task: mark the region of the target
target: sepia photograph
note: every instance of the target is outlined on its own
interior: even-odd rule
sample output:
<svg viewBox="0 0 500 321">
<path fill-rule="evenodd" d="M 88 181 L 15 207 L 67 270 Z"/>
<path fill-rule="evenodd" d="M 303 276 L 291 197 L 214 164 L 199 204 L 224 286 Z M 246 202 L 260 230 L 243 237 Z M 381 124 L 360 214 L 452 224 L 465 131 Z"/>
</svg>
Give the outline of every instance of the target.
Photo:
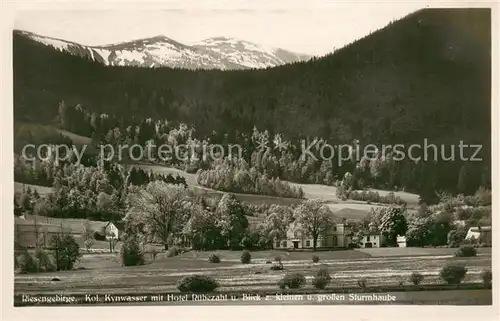
<svg viewBox="0 0 500 321">
<path fill-rule="evenodd" d="M 2 212 L 13 219 L 3 230 L 14 230 L 9 245 L 13 262 L 13 305 L 21 311 L 26 307 L 165 306 L 405 306 L 493 306 L 493 151 L 492 118 L 493 80 L 492 6 L 430 6 L 422 2 L 326 2 L 316 7 L 256 4 L 232 9 L 221 1 L 216 8 L 159 8 L 60 10 L 39 7 L 16 11 L 9 31 L 12 73 L 12 121 L 12 142 L 13 162 L 4 170 L 13 173 L 13 189 L 6 198 L 13 208 Z"/>
</svg>

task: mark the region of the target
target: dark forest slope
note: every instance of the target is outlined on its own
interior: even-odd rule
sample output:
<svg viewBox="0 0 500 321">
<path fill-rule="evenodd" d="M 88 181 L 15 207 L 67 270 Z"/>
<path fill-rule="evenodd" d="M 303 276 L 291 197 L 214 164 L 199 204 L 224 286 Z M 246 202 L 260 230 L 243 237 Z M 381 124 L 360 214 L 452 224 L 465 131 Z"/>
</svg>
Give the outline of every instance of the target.
<svg viewBox="0 0 500 321">
<path fill-rule="evenodd" d="M 164 117 L 193 125 L 200 134 L 250 129 L 255 125 L 261 128 L 283 133 L 289 137 L 304 136 L 322 136 L 334 142 L 345 142 L 357 138 L 365 143 L 412 142 L 428 138 L 434 141 L 472 141 L 490 145 L 490 11 L 486 9 L 430 9 L 417 12 L 394 23 L 323 58 L 264 70 L 234 71 L 192 71 L 163 68 L 151 69 L 128 67 L 109 67 L 56 51 L 14 33 L 14 89 L 15 119 L 21 121 L 52 122 L 57 114 L 59 101 L 63 100 L 70 105 L 78 103 L 91 110 L 129 117 Z"/>
</svg>

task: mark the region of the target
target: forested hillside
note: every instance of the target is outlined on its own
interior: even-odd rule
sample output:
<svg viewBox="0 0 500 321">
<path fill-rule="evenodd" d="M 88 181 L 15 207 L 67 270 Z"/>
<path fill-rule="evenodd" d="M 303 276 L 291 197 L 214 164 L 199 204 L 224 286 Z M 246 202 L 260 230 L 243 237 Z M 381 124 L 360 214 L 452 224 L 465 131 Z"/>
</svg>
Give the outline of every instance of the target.
<svg viewBox="0 0 500 321">
<path fill-rule="evenodd" d="M 424 137 L 433 138 L 452 137 L 484 139 L 489 135 L 490 89 L 490 19 L 488 10 L 437 9 L 420 11 L 323 58 L 266 70 L 240 71 L 196 71 L 115 67 L 106 67 L 47 48 L 16 34 L 14 40 L 15 118 L 50 121 L 56 116 L 59 101 L 64 100 L 70 104 L 79 104 L 88 109 L 124 116 L 153 117 L 159 116 L 193 125 L 200 132 L 249 130 L 255 125 L 290 136 L 305 135 L 348 141 L 353 139 L 385 141 L 409 141 Z"/>
<path fill-rule="evenodd" d="M 425 137 L 431 143 L 458 144 L 461 140 L 468 144 L 483 144 L 483 162 L 468 164 L 468 191 L 472 192 L 488 181 L 490 146 L 491 49 L 490 14 L 489 9 L 430 9 L 417 12 L 396 22 L 325 57 L 264 70 L 226 71 L 194 71 L 164 68 L 111 67 L 59 52 L 14 33 L 14 114 L 16 120 L 60 124 L 60 101 L 66 106 L 78 106 L 86 121 L 73 121 L 70 130 L 78 134 L 90 136 L 92 117 L 104 113 L 115 119 L 118 127 L 124 128 L 131 124 L 143 124 L 146 118 L 169 121 L 171 128 L 182 122 L 195 129 L 199 140 L 214 134 L 221 137 L 227 132 L 229 141 L 236 140 L 240 132 L 251 134 L 253 127 L 269 131 L 269 138 L 280 132 L 289 141 L 304 137 L 320 137 L 332 144 L 349 143 L 358 138 L 362 144 L 422 143 Z M 448 189 L 455 191 L 464 163 L 448 162 L 421 166 L 415 171 L 415 165 L 401 166 L 393 176 L 398 178 L 389 187 L 408 187 L 416 182 L 418 192 L 430 184 L 429 190 Z M 340 180 L 347 171 L 353 172 L 355 163 L 332 174 Z M 403 171 L 413 172 L 413 174 L 401 179 Z M 322 162 L 315 165 L 318 171 Z M 308 171 L 302 175 L 311 176 Z"/>
</svg>

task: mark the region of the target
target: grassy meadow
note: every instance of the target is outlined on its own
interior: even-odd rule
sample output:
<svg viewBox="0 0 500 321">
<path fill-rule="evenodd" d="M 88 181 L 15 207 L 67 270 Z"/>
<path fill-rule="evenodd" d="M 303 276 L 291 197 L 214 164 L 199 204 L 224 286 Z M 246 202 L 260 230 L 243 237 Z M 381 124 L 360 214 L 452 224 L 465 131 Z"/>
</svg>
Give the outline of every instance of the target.
<svg viewBox="0 0 500 321">
<path fill-rule="evenodd" d="M 15 294 L 22 294 L 36 293 L 41 294 L 71 293 L 75 294 L 92 293 L 100 294 L 109 293 L 130 293 L 137 292 L 146 293 L 177 292 L 176 283 L 184 277 L 196 274 L 208 275 L 216 279 L 220 285 L 216 292 L 247 291 L 279 291 L 276 283 L 288 272 L 301 272 L 306 276 L 307 282 L 305 289 L 315 292 L 310 281 L 320 267 L 328 268 L 333 279 L 327 289 L 358 288 L 357 280 L 364 278 L 368 287 L 393 286 L 404 284 L 409 285 L 408 277 L 413 272 L 418 272 L 425 276 L 422 284 L 443 284 L 438 275 L 440 269 L 449 262 L 464 263 L 468 270 L 464 283 L 480 283 L 480 271 L 491 268 L 491 249 L 479 249 L 477 257 L 467 258 L 456 258 L 452 256 L 453 248 L 426 248 L 419 251 L 409 248 L 396 249 L 396 255 L 390 248 L 386 249 L 373 249 L 334 251 L 320 251 L 313 253 L 321 258 L 318 263 L 311 262 L 312 252 L 260 251 L 251 252 L 253 261 L 249 264 L 240 263 L 241 251 L 187 252 L 175 257 L 166 257 L 166 253 L 160 253 L 154 260 L 150 256 L 147 265 L 121 268 L 117 254 L 85 254 L 78 264 L 75 270 L 32 274 L 20 274 L 15 276 Z M 275 261 L 276 256 L 280 257 L 285 268 L 281 271 L 271 271 L 269 261 Z M 208 256 L 213 253 L 217 253 L 222 261 L 218 264 L 208 262 Z M 50 281 L 55 277 L 61 281 Z"/>
</svg>

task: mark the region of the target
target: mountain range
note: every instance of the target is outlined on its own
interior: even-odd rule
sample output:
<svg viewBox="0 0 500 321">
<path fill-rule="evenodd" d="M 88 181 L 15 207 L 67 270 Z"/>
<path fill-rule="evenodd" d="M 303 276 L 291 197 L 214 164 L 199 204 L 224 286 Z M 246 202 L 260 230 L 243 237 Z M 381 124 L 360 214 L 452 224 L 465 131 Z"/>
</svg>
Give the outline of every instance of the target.
<svg viewBox="0 0 500 321">
<path fill-rule="evenodd" d="M 105 65 L 96 61 L 96 50 L 86 51 L 94 53 L 94 59 L 82 59 L 85 47 L 73 46 L 83 52 L 79 55 L 70 54 L 16 32 L 13 39 L 14 103 L 14 119 L 21 121 L 51 122 L 57 114 L 59 102 L 64 101 L 69 105 L 80 105 L 91 112 L 118 115 L 124 118 L 152 117 L 156 119 L 166 117 L 169 121 L 184 122 L 195 127 L 198 133 L 249 131 L 255 126 L 290 136 L 328 137 L 337 142 L 351 141 L 355 138 L 366 141 L 409 142 L 436 139 L 479 141 L 489 146 L 491 111 L 491 41 L 490 12 L 485 9 L 430 9 L 416 12 L 323 57 L 267 69 L 221 70 L 194 70 Z M 138 44 L 128 43 L 113 46 L 113 52 L 139 48 Z M 198 45 L 208 48 L 212 42 L 206 41 Z M 215 39 L 214 47 L 221 48 Z M 149 46 L 142 39 L 141 46 Z M 149 39 L 157 44 L 159 39 Z"/>
<path fill-rule="evenodd" d="M 225 37 L 213 37 L 190 45 L 184 44 L 162 35 L 120 43 L 100 46 L 89 46 L 55 38 L 43 36 L 27 31 L 15 30 L 16 33 L 61 51 L 102 63 L 106 65 L 119 66 L 164 67 L 190 69 L 217 69 L 226 70 L 257 69 L 277 66 L 289 63 L 308 60 L 310 56 L 296 53 L 282 49 L 263 46 L 251 42 Z"/>
</svg>

